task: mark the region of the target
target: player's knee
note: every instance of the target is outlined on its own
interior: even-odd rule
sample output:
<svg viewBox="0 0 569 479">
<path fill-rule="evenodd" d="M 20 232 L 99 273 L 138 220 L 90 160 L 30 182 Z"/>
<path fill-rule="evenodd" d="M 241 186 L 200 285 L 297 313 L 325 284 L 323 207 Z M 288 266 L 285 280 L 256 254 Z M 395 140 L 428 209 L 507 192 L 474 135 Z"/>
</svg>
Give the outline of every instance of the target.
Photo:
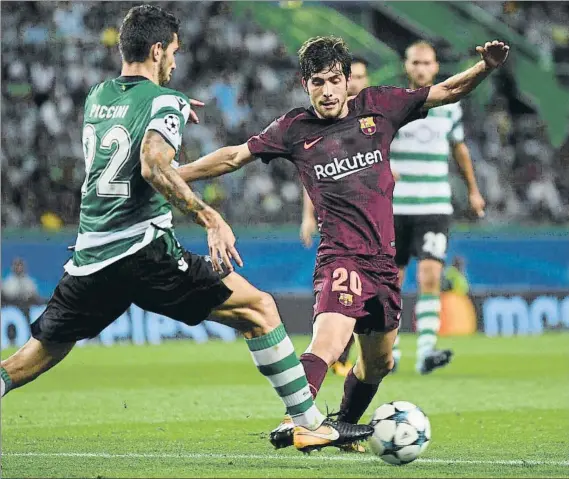
<svg viewBox="0 0 569 479">
<path fill-rule="evenodd" d="M 273 297 L 269 294 L 265 292 L 261 292 L 257 301 L 256 307 L 258 311 L 263 318 L 265 324 L 271 329 L 279 325 L 281 321 L 280 320 L 276 303 Z"/>
<path fill-rule="evenodd" d="M 421 292 L 426 293 L 433 292 L 437 292 L 440 290 L 441 272 L 441 268 L 439 264 L 435 265 L 424 265 L 420 266 L 418 273 L 418 281 Z"/>
<path fill-rule="evenodd" d="M 246 309 L 244 315 L 250 326 L 248 333 L 253 337 L 266 334 L 281 323 L 276 304 L 273 298 L 270 294 L 263 292 L 259 292 L 259 293 Z"/>
</svg>

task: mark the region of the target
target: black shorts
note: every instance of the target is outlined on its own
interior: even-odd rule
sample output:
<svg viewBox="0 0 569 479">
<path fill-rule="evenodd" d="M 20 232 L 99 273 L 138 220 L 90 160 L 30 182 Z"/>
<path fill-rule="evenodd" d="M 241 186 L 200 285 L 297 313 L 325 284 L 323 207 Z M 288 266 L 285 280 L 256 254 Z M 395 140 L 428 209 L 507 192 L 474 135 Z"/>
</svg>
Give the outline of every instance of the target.
<svg viewBox="0 0 569 479">
<path fill-rule="evenodd" d="M 394 215 L 396 252 L 395 261 L 398 267 L 402 267 L 407 266 L 411 257 L 415 257 L 419 260 L 426 259 L 433 259 L 444 263 L 446 256 L 451 215 Z"/>
<path fill-rule="evenodd" d="M 214 271 L 208 258 L 181 250 L 183 260 L 172 255 L 172 238 L 166 234 L 134 254 L 118 261 L 93 274 L 85 276 L 72 276 L 66 273 L 59 282 L 43 313 L 31 326 L 32 335 L 35 339 L 59 343 L 75 341 L 96 336 L 129 308 L 132 303 L 147 311 L 160 314 L 193 326 L 207 318 L 212 309 L 224 303 L 233 293 L 221 280 L 228 273 L 220 274 Z"/>
</svg>

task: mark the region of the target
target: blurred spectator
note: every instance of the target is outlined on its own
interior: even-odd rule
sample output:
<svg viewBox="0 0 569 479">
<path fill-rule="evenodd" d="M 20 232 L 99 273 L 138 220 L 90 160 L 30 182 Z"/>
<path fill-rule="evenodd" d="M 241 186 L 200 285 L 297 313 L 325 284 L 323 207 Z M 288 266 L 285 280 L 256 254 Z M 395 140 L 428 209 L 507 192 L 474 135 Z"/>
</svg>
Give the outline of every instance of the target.
<svg viewBox="0 0 569 479">
<path fill-rule="evenodd" d="M 3 303 L 8 303 L 23 306 L 28 306 L 32 304 L 41 304 L 42 300 L 39 295 L 37 286 L 35 282 L 26 272 L 24 260 L 20 258 L 15 258 L 12 264 L 11 273 L 3 280 L 1 293 Z"/>
</svg>

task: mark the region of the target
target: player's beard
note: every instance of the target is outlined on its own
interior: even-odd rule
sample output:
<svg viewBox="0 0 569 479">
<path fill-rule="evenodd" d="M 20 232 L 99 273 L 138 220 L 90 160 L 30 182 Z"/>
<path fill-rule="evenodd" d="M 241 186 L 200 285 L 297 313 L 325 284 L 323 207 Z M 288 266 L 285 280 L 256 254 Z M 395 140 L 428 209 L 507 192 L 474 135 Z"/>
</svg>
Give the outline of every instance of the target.
<svg viewBox="0 0 569 479">
<path fill-rule="evenodd" d="M 336 118 L 340 116 L 343 110 L 345 104 L 347 100 L 347 96 L 342 99 L 340 99 L 333 110 L 328 110 L 323 107 L 323 105 L 318 105 L 318 112 L 322 118 L 327 119 L 332 119 Z"/>
<path fill-rule="evenodd" d="M 168 68 L 164 56 L 159 63 L 158 76 L 158 81 L 159 85 L 163 86 L 169 83 L 171 76 L 168 71 Z"/>
</svg>

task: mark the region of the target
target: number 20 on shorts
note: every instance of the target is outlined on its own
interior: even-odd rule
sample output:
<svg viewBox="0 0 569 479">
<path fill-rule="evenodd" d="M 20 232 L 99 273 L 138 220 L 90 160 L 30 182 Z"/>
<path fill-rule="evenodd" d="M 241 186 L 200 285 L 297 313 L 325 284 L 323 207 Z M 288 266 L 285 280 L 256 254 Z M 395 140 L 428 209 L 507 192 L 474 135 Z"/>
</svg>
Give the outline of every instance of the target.
<svg viewBox="0 0 569 479">
<path fill-rule="evenodd" d="M 334 281 L 332 283 L 332 291 L 345 292 L 349 290 L 354 294 L 361 297 L 362 291 L 362 285 L 361 280 L 359 275 L 356 271 L 352 271 L 348 272 L 346 268 L 341 267 L 336 269 L 335 269 L 332 275 Z M 348 282 L 348 277 L 349 279 L 349 285 Z"/>
</svg>

